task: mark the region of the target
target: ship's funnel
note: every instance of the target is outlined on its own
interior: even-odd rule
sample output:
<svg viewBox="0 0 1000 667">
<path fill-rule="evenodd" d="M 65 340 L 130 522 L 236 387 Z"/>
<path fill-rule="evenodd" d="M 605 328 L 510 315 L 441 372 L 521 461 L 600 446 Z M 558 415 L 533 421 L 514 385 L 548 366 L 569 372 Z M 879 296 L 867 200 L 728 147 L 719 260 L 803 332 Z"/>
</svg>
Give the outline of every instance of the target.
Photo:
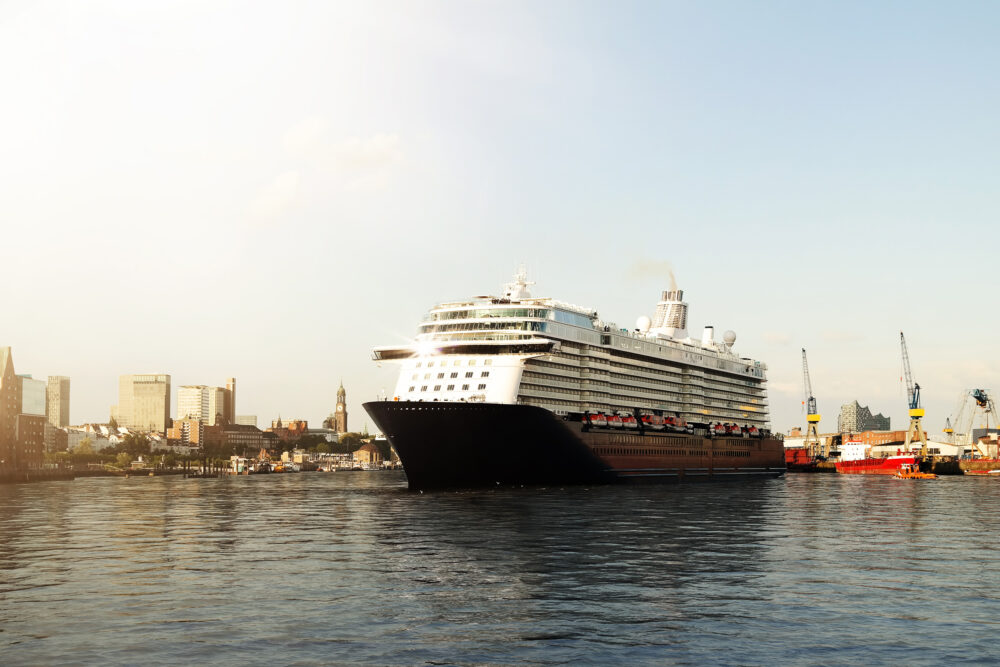
<svg viewBox="0 0 1000 667">
<path fill-rule="evenodd" d="M 710 325 L 704 328 L 701 343 L 703 347 L 711 347 L 715 345 L 714 336 L 714 327 Z"/>
<path fill-rule="evenodd" d="M 661 300 L 657 306 L 653 321 L 653 329 L 665 336 L 683 339 L 687 337 L 687 314 L 688 304 L 683 301 L 683 290 L 678 290 L 663 291 Z"/>
</svg>

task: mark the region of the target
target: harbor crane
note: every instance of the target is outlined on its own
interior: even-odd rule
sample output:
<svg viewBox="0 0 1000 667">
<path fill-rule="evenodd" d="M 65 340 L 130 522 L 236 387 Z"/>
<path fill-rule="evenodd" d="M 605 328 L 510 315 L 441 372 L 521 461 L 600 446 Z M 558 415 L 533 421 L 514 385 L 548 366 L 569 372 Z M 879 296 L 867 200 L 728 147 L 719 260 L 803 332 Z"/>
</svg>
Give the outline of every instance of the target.
<svg viewBox="0 0 1000 667">
<path fill-rule="evenodd" d="M 820 442 L 818 434 L 818 424 L 822 416 L 817 413 L 816 399 L 813 395 L 807 360 L 806 350 L 802 348 L 802 356 L 804 387 L 804 399 L 803 403 L 806 407 L 807 427 L 807 432 L 804 445 L 808 453 L 815 458 L 821 454 Z M 829 450 L 822 452 L 825 457 L 829 455 Z"/>
<path fill-rule="evenodd" d="M 905 451 L 910 453 L 910 446 L 915 437 L 921 441 L 920 457 L 926 457 L 928 448 L 926 435 L 922 427 L 922 419 L 925 413 L 920 400 L 920 385 L 913 380 L 907 348 L 904 335 L 901 330 L 900 334 L 903 368 L 907 391 L 910 422 L 905 441 Z"/>
</svg>

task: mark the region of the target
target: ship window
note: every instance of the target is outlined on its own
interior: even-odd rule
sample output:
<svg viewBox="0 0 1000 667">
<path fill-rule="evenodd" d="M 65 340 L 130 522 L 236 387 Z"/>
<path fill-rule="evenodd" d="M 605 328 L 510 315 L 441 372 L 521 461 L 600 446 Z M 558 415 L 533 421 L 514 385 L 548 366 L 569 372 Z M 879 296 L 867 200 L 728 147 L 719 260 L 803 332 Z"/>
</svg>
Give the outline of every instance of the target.
<svg viewBox="0 0 1000 667">
<path fill-rule="evenodd" d="M 462 386 L 462 390 L 464 391 L 469 390 L 469 385 L 467 384 L 463 384 Z"/>
<path fill-rule="evenodd" d="M 422 367 L 422 362 L 417 362 L 416 367 L 418 368 Z"/>
<path fill-rule="evenodd" d="M 457 372 L 453 372 L 450 374 L 450 378 L 456 378 L 458 377 L 458 373 Z"/>
<path fill-rule="evenodd" d="M 417 380 L 418 378 L 418 374 L 413 374 L 411 379 L 413 380 Z"/>
<path fill-rule="evenodd" d="M 425 384 L 423 387 L 422 385 L 420 391 L 423 392 L 427 391 L 427 387 L 428 388 Z"/>
<path fill-rule="evenodd" d="M 434 391 L 440 391 L 441 389 L 441 385 L 435 385 L 434 387 Z"/>
<path fill-rule="evenodd" d="M 488 365 L 486 366 L 492 365 L 492 359 L 485 359 L 484 361 L 484 365 Z"/>
<path fill-rule="evenodd" d="M 479 384 L 478 388 L 479 390 L 483 390 L 486 389 L 486 384 Z"/>
<path fill-rule="evenodd" d="M 415 391 L 415 387 L 414 386 L 410 386 L 408 390 L 408 392 L 413 392 Z"/>
<path fill-rule="evenodd" d="M 490 375 L 489 371 L 485 371 L 481 373 L 481 377 L 487 377 Z"/>
<path fill-rule="evenodd" d="M 475 359 L 471 359 L 468 361 L 468 365 L 470 366 L 474 366 L 476 365 L 476 361 Z"/>
<path fill-rule="evenodd" d="M 440 379 L 444 378 L 444 373 L 438 373 L 437 376 L 438 379 Z"/>
<path fill-rule="evenodd" d="M 447 391 L 453 391 L 455 386 L 456 385 L 450 384 L 452 385 L 447 385 Z"/>
<path fill-rule="evenodd" d="M 453 366 L 460 366 L 461 364 L 461 360 L 457 359 L 453 362 Z"/>
<path fill-rule="evenodd" d="M 428 369 L 429 368 L 434 366 L 434 362 L 433 361 L 429 361 L 427 364 Z"/>
<path fill-rule="evenodd" d="M 469 371 L 471 372 L 466 372 L 465 376 L 466 378 L 470 378 L 473 377 L 473 372 Z"/>
<path fill-rule="evenodd" d="M 426 374 L 424 374 L 424 379 L 428 379 L 430 378 L 430 374 L 428 373 Z"/>
</svg>

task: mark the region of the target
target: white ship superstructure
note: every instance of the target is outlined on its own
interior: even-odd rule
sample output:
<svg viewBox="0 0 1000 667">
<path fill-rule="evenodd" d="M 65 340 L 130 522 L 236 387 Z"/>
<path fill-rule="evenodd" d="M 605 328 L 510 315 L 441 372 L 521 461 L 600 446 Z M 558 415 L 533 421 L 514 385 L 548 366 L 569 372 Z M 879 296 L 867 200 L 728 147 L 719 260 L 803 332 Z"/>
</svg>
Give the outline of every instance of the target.
<svg viewBox="0 0 1000 667">
<path fill-rule="evenodd" d="M 687 332 L 687 305 L 681 290 L 664 291 L 652 319 L 642 316 L 631 331 L 602 321 L 595 311 L 546 298 L 533 298 L 523 270 L 505 288 L 502 296 L 480 296 L 469 300 L 439 304 L 429 311 L 413 344 L 375 348 L 374 359 L 402 364 L 393 398 L 400 401 L 447 401 L 534 405 L 562 414 L 592 410 L 607 413 L 647 410 L 678 416 L 695 423 L 726 422 L 770 428 L 766 388 L 766 364 L 739 356 L 733 351 L 736 335 L 726 331 L 721 342 L 716 341 L 713 327 L 706 327 L 700 339 L 692 339 Z"/>
</svg>

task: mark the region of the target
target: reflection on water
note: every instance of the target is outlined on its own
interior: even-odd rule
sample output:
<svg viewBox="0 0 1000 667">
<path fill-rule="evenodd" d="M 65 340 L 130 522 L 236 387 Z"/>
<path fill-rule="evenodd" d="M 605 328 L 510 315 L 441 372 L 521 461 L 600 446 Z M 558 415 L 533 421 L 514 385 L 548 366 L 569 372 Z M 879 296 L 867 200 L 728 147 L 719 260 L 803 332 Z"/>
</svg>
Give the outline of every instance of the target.
<svg viewBox="0 0 1000 667">
<path fill-rule="evenodd" d="M 120 663 L 344 664 L 621 663 L 844 664 L 879 662 L 930 664 L 992 660 L 1000 597 L 995 551 L 1000 480 L 948 478 L 929 483 L 833 475 L 807 475 L 741 484 L 531 489 L 412 494 L 398 473 L 319 473 L 202 480 L 160 478 L 108 479 L 0 487 L 0 662 L 5 664 Z"/>
</svg>

